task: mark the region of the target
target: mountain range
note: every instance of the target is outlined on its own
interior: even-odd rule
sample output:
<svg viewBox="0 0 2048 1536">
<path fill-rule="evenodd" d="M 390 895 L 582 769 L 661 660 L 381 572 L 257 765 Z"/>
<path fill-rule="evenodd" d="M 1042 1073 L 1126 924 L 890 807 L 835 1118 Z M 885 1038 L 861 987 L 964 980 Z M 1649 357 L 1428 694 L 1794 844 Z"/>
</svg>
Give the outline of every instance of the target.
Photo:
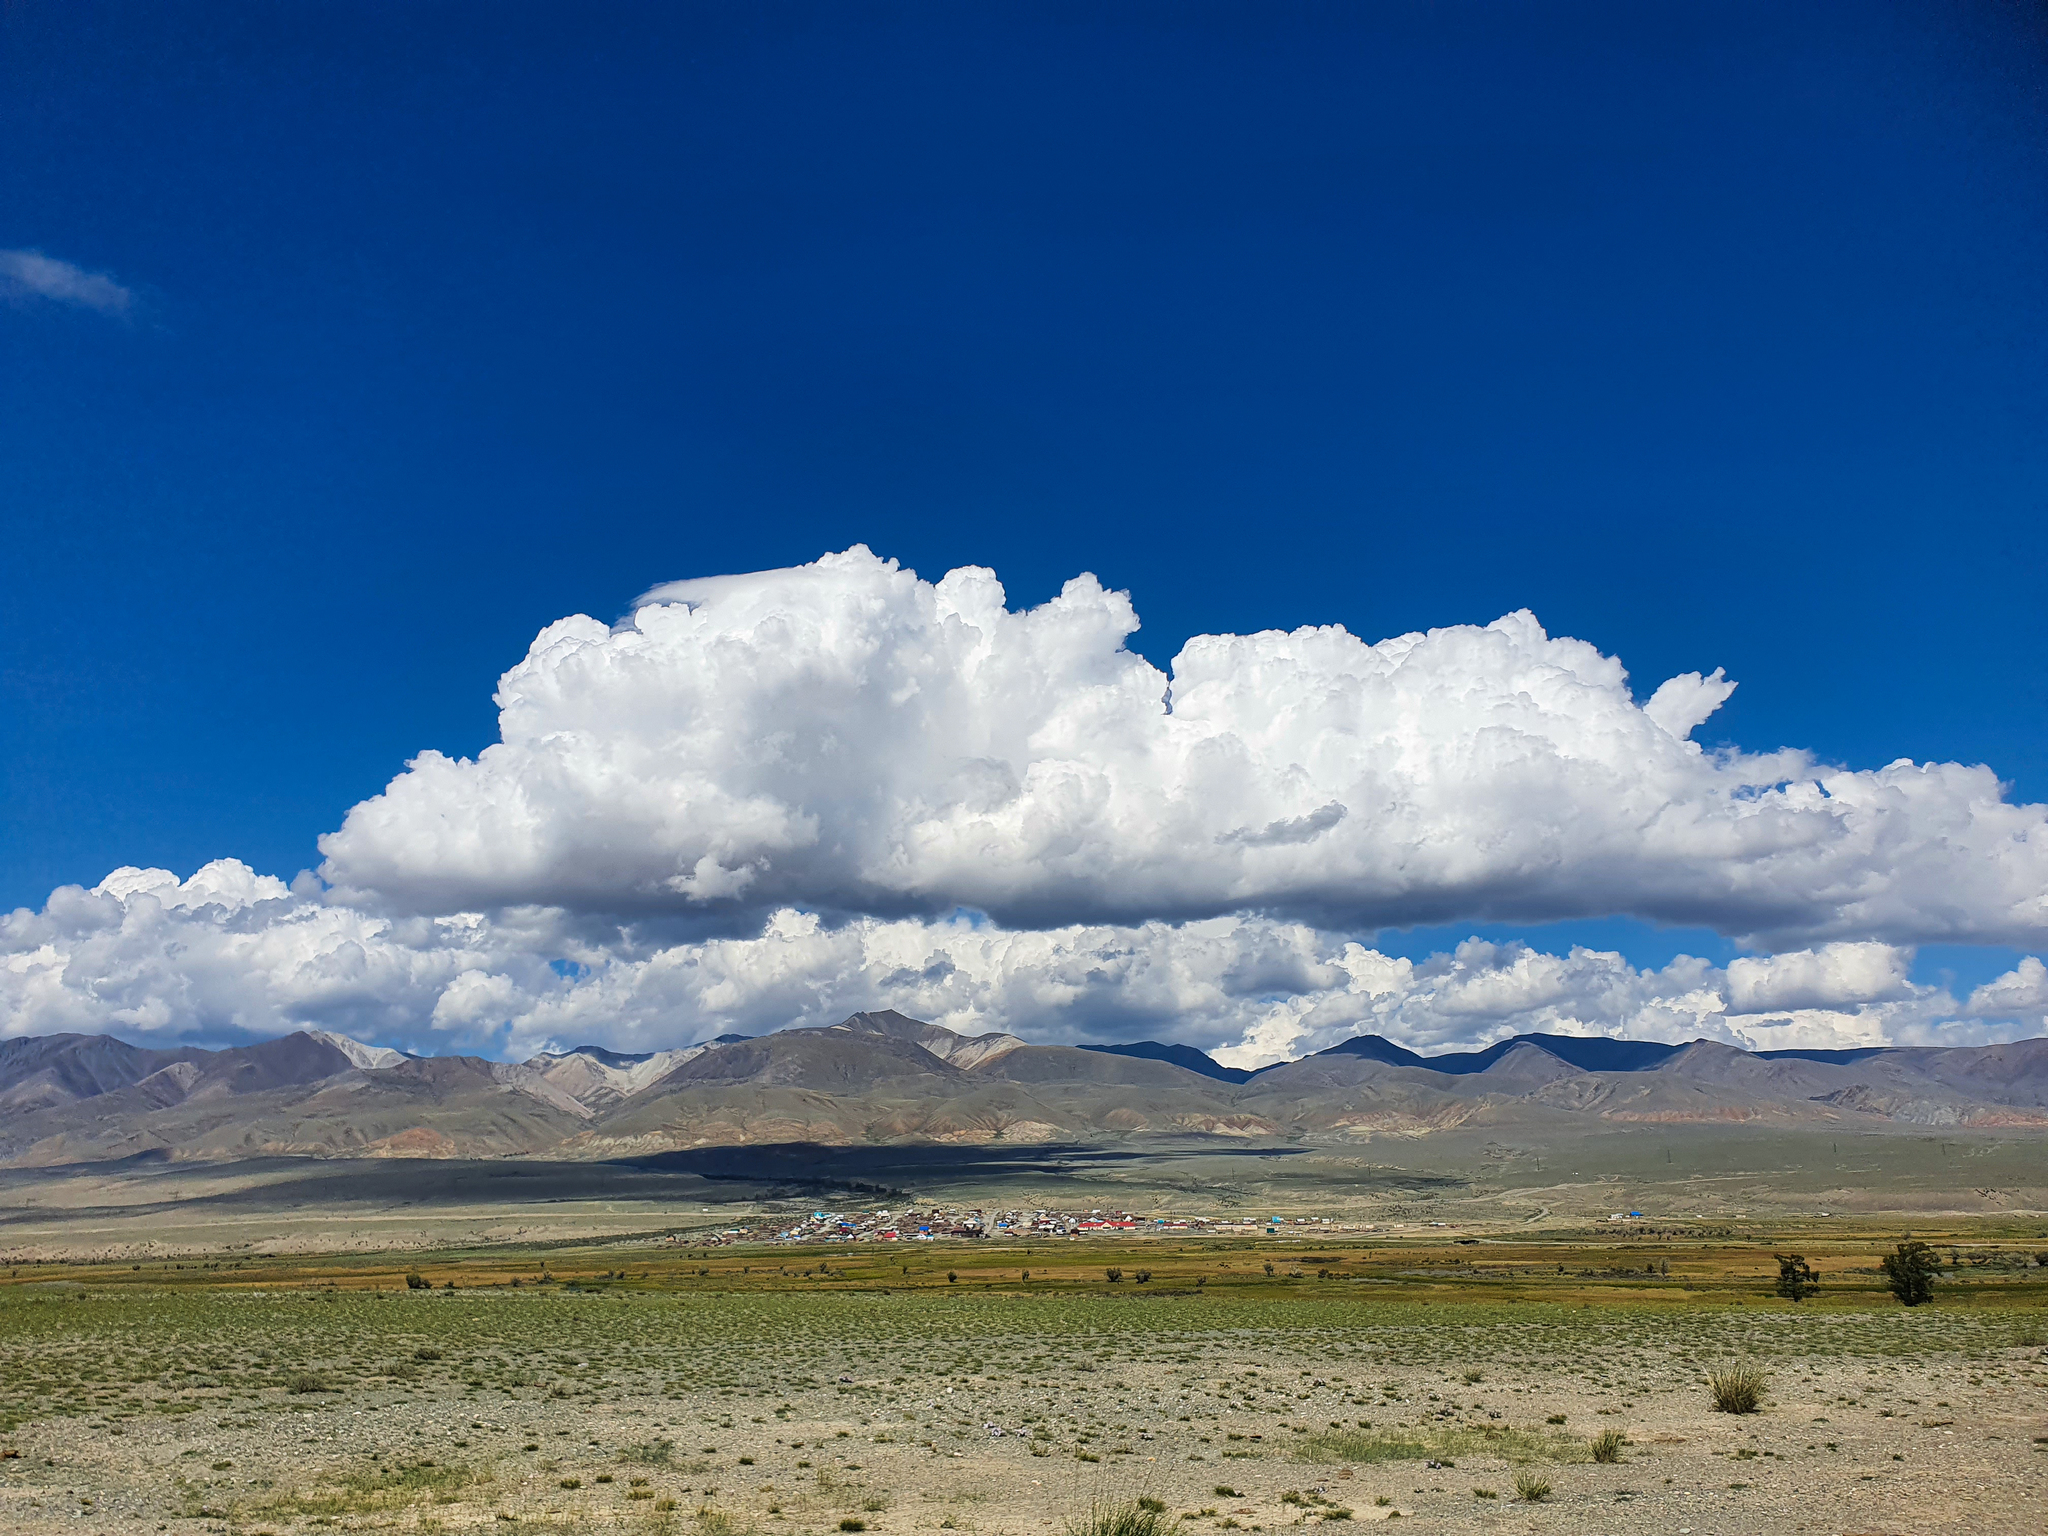
<svg viewBox="0 0 2048 1536">
<path fill-rule="evenodd" d="M 1535 1034 L 1469 1052 L 1424 1057 L 1373 1034 L 1257 1072 L 1224 1067 L 1191 1047 L 1154 1042 L 1082 1047 L 1035 1045 L 1001 1032 L 967 1036 L 893 1012 L 872 1012 L 839 1023 L 631 1056 L 588 1045 L 511 1064 L 466 1056 L 421 1058 L 316 1030 L 229 1050 L 141 1048 L 108 1036 L 67 1034 L 0 1041 L 0 1166 L 43 1166 L 130 1158 L 220 1160 L 272 1155 L 617 1158 L 720 1145 L 1092 1141 L 1163 1135 L 1334 1142 L 1462 1127 L 1538 1130 L 1628 1124 L 2048 1127 L 2048 1038 L 1973 1048 L 1895 1048 L 1751 1052 L 1704 1039 L 1681 1045 Z"/>
</svg>

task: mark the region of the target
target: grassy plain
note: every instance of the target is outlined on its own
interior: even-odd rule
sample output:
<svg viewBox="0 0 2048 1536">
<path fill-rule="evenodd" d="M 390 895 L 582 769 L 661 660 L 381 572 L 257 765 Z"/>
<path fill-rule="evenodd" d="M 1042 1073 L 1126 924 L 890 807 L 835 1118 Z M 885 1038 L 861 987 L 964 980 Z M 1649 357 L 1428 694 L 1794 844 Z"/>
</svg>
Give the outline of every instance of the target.
<svg viewBox="0 0 2048 1536">
<path fill-rule="evenodd" d="M 611 1531 L 706 1536 L 1064 1535 L 1120 1513 L 1122 1536 L 1258 1531 L 1393 1518 L 1451 1531 L 2040 1531 L 2048 1503 L 2048 1270 L 2023 1262 L 2046 1243 L 2025 1222 L 1974 1222 L 1923 1233 L 1960 1257 L 1929 1308 L 1897 1308 L 1869 1272 L 1887 1229 L 1816 1220 L 1757 1233 L 1672 1224 L 1627 1237 L 1591 1229 L 1292 1238 L 728 1249 L 634 1237 L 419 1252 L 18 1265 L 0 1281 L 0 1530 L 29 1532 Z M 1711 1411 L 1705 1378 L 1738 1361 L 1768 1372 L 1765 1411 L 1738 1417 Z M 1769 1297 L 1773 1250 L 1793 1245 L 1823 1273 L 1821 1296 L 1796 1306 Z"/>
</svg>

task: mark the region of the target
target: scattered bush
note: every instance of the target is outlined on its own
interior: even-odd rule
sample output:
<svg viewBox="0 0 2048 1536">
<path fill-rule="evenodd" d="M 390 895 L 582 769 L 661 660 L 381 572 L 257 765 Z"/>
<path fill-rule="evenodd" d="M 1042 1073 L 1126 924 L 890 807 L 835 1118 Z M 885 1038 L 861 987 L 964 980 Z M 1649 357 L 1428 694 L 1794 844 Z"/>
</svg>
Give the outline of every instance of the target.
<svg viewBox="0 0 2048 1536">
<path fill-rule="evenodd" d="M 417 1272 L 409 1272 L 405 1277 L 406 1286 L 410 1290 L 416 1290 L 431 1289 L 431 1283 Z"/>
<path fill-rule="evenodd" d="M 1589 1444 L 1589 1452 L 1593 1461 L 1602 1464 L 1616 1464 L 1622 1460 L 1621 1451 L 1627 1440 L 1621 1431 L 1609 1429 L 1596 1436 Z"/>
<path fill-rule="evenodd" d="M 852 1533 L 864 1532 L 867 1528 L 865 1521 L 857 1517 L 850 1516 L 840 1520 L 837 1527 L 841 1532 Z"/>
<path fill-rule="evenodd" d="M 327 1392 L 329 1389 L 325 1379 L 315 1373 L 303 1372 L 292 1375 L 286 1382 L 286 1388 L 288 1392 L 301 1395 Z"/>
<path fill-rule="evenodd" d="M 1214 1496 L 1226 1498 L 1234 1498 L 1239 1496 L 1238 1491 L 1231 1485 L 1215 1485 L 1212 1490 Z"/>
<path fill-rule="evenodd" d="M 1135 1282 L 1141 1284 L 1148 1283 L 1152 1276 L 1150 1269 L 1142 1269 L 1135 1272 L 1134 1277 Z"/>
<path fill-rule="evenodd" d="M 437 1362 L 443 1359 L 443 1352 L 436 1348 L 424 1347 L 414 1351 L 413 1357 L 415 1361 L 427 1363 Z"/>
<path fill-rule="evenodd" d="M 1123 1271 L 1117 1267 L 1110 1267 L 1105 1270 L 1107 1280 L 1113 1284 L 1120 1283 L 1123 1278 Z"/>
<path fill-rule="evenodd" d="M 1526 1503 L 1537 1503 L 1545 1501 L 1551 1496 L 1552 1486 L 1548 1480 L 1533 1472 L 1520 1472 L 1515 1477 L 1516 1499 Z"/>
<path fill-rule="evenodd" d="M 1749 1365 L 1737 1365 L 1712 1373 L 1709 1380 L 1713 1411 L 1735 1414 L 1747 1414 L 1759 1411 L 1768 1379 L 1760 1368 Z"/>
</svg>

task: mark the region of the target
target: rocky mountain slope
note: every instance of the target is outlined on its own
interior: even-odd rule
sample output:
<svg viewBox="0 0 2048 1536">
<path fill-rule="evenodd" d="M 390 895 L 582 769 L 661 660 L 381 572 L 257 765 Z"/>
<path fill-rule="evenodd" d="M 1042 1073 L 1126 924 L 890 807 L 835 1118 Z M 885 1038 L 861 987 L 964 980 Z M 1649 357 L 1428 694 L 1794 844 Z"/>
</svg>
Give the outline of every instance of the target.
<svg viewBox="0 0 2048 1536">
<path fill-rule="evenodd" d="M 1749 1053 L 1707 1040 L 1680 1046 L 1532 1034 L 1474 1052 L 1425 1058 L 1373 1035 L 1253 1074 L 1222 1068 L 1191 1049 L 1148 1042 L 1109 1048 L 1034 1045 L 1002 1033 L 966 1036 L 892 1012 L 854 1014 L 842 1023 L 630 1057 L 588 1046 L 511 1065 L 469 1057 L 417 1058 L 315 1031 L 228 1051 L 142 1049 L 105 1036 L 67 1035 L 0 1041 L 0 1164 L 43 1165 L 128 1158 L 225 1159 L 264 1155 L 625 1157 L 693 1147 L 779 1143 L 1086 1141 L 1161 1135 L 1340 1141 L 1461 1126 L 1533 1132 L 1631 1124 L 2048 1127 L 2048 1038 L 1980 1048 Z"/>
</svg>

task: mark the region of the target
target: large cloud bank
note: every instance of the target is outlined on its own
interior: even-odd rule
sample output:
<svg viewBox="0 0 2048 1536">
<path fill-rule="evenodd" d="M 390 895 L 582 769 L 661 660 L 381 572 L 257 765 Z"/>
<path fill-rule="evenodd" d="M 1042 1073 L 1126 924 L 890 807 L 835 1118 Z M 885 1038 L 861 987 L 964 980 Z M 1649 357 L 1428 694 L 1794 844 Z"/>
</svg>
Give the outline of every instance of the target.
<svg viewBox="0 0 2048 1536">
<path fill-rule="evenodd" d="M 182 882 L 164 871 L 120 870 L 94 890 L 62 889 L 43 911 L 0 918 L 0 1011 L 8 1034 L 106 1030 L 132 1038 L 260 1038 L 311 1025 L 431 1053 L 465 1050 L 522 1057 L 543 1046 L 593 1042 L 629 1052 L 837 1019 L 858 1008 L 892 1007 L 969 1032 L 1001 1027 L 1042 1041 L 1108 1041 L 1163 1035 L 1214 1049 L 1240 1066 L 1285 1059 L 1370 1030 L 1427 1052 L 1534 1030 L 1680 1041 L 1705 1035 L 1752 1048 L 1903 1043 L 1969 1044 L 2048 1031 L 2048 971 L 2034 958 L 1963 999 L 1908 979 L 1911 953 L 1877 942 L 1841 942 L 1716 966 L 1684 957 L 1661 969 L 1636 969 L 1617 954 L 1578 948 L 1563 956 L 1473 940 L 1421 962 L 1392 956 L 1306 925 L 1261 916 L 1015 931 L 968 919 L 863 918 L 835 926 L 786 908 L 751 937 L 650 945 L 557 911 L 444 917 L 373 916 L 224 861 Z"/>
<path fill-rule="evenodd" d="M 1549 637 L 1530 615 L 1368 644 L 1337 627 L 1192 639 L 1165 674 L 1124 647 L 1137 622 L 1129 600 L 1082 576 L 1043 607 L 1014 613 L 992 572 L 962 569 L 933 584 L 857 548 L 802 568 L 657 587 L 617 626 L 578 616 L 550 626 L 499 685 L 502 741 L 471 762 L 426 752 L 322 842 L 325 865 L 289 885 L 225 860 L 190 877 L 130 868 L 0 920 L 0 1035 L 98 1029 L 137 1038 L 247 1039 L 311 1025 L 414 1049 L 520 1055 L 550 1043 L 650 1049 L 891 1007 L 968 1030 L 1003 1028 L 1048 1040 L 1179 1038 L 1255 1065 L 1371 1030 L 1426 1051 L 1537 1029 L 1771 1046 L 1986 1041 L 2048 1030 L 2048 973 L 2036 957 L 1964 998 L 1910 980 L 1914 944 L 1955 940 L 2036 948 L 2048 939 L 2048 823 L 2040 806 L 2010 804 L 1987 768 L 1901 762 L 1873 772 L 1828 767 L 1799 752 L 1707 751 L 1690 738 L 1734 688 L 1719 672 L 1670 678 L 1638 705 L 1620 663 L 1581 641 Z M 1648 971 L 1610 953 L 1470 942 L 1424 961 L 1390 957 L 1357 941 L 1385 925 L 1611 915 L 1713 927 L 1765 952 L 1719 968 L 1687 957 Z"/>
<path fill-rule="evenodd" d="M 1706 752 L 1689 737 L 1733 688 L 1719 673 L 1671 678 L 1638 706 L 1619 662 L 1579 640 L 1549 637 L 1530 614 L 1367 644 L 1338 626 L 1190 640 L 1166 675 L 1123 645 L 1138 623 L 1129 599 L 1082 576 L 1043 607 L 1013 613 L 993 572 L 958 569 L 934 585 L 859 547 L 802 568 L 658 587 L 617 627 L 579 616 L 550 625 L 499 685 L 502 741 L 469 762 L 427 752 L 323 841 L 325 877 L 351 899 L 429 913 L 533 904 L 587 911 L 682 909 L 759 918 L 787 904 L 834 914 L 935 914 L 966 906 L 1014 926 L 1173 920 L 1252 910 L 1359 928 L 1465 919 L 1542 920 L 1612 914 L 1714 928 L 1772 948 L 1831 939 L 1990 942 L 2030 947 L 2048 939 L 2048 810 L 2008 803 L 1988 768 L 1899 762 L 1874 772 L 1829 768 L 1801 752 Z"/>
</svg>

